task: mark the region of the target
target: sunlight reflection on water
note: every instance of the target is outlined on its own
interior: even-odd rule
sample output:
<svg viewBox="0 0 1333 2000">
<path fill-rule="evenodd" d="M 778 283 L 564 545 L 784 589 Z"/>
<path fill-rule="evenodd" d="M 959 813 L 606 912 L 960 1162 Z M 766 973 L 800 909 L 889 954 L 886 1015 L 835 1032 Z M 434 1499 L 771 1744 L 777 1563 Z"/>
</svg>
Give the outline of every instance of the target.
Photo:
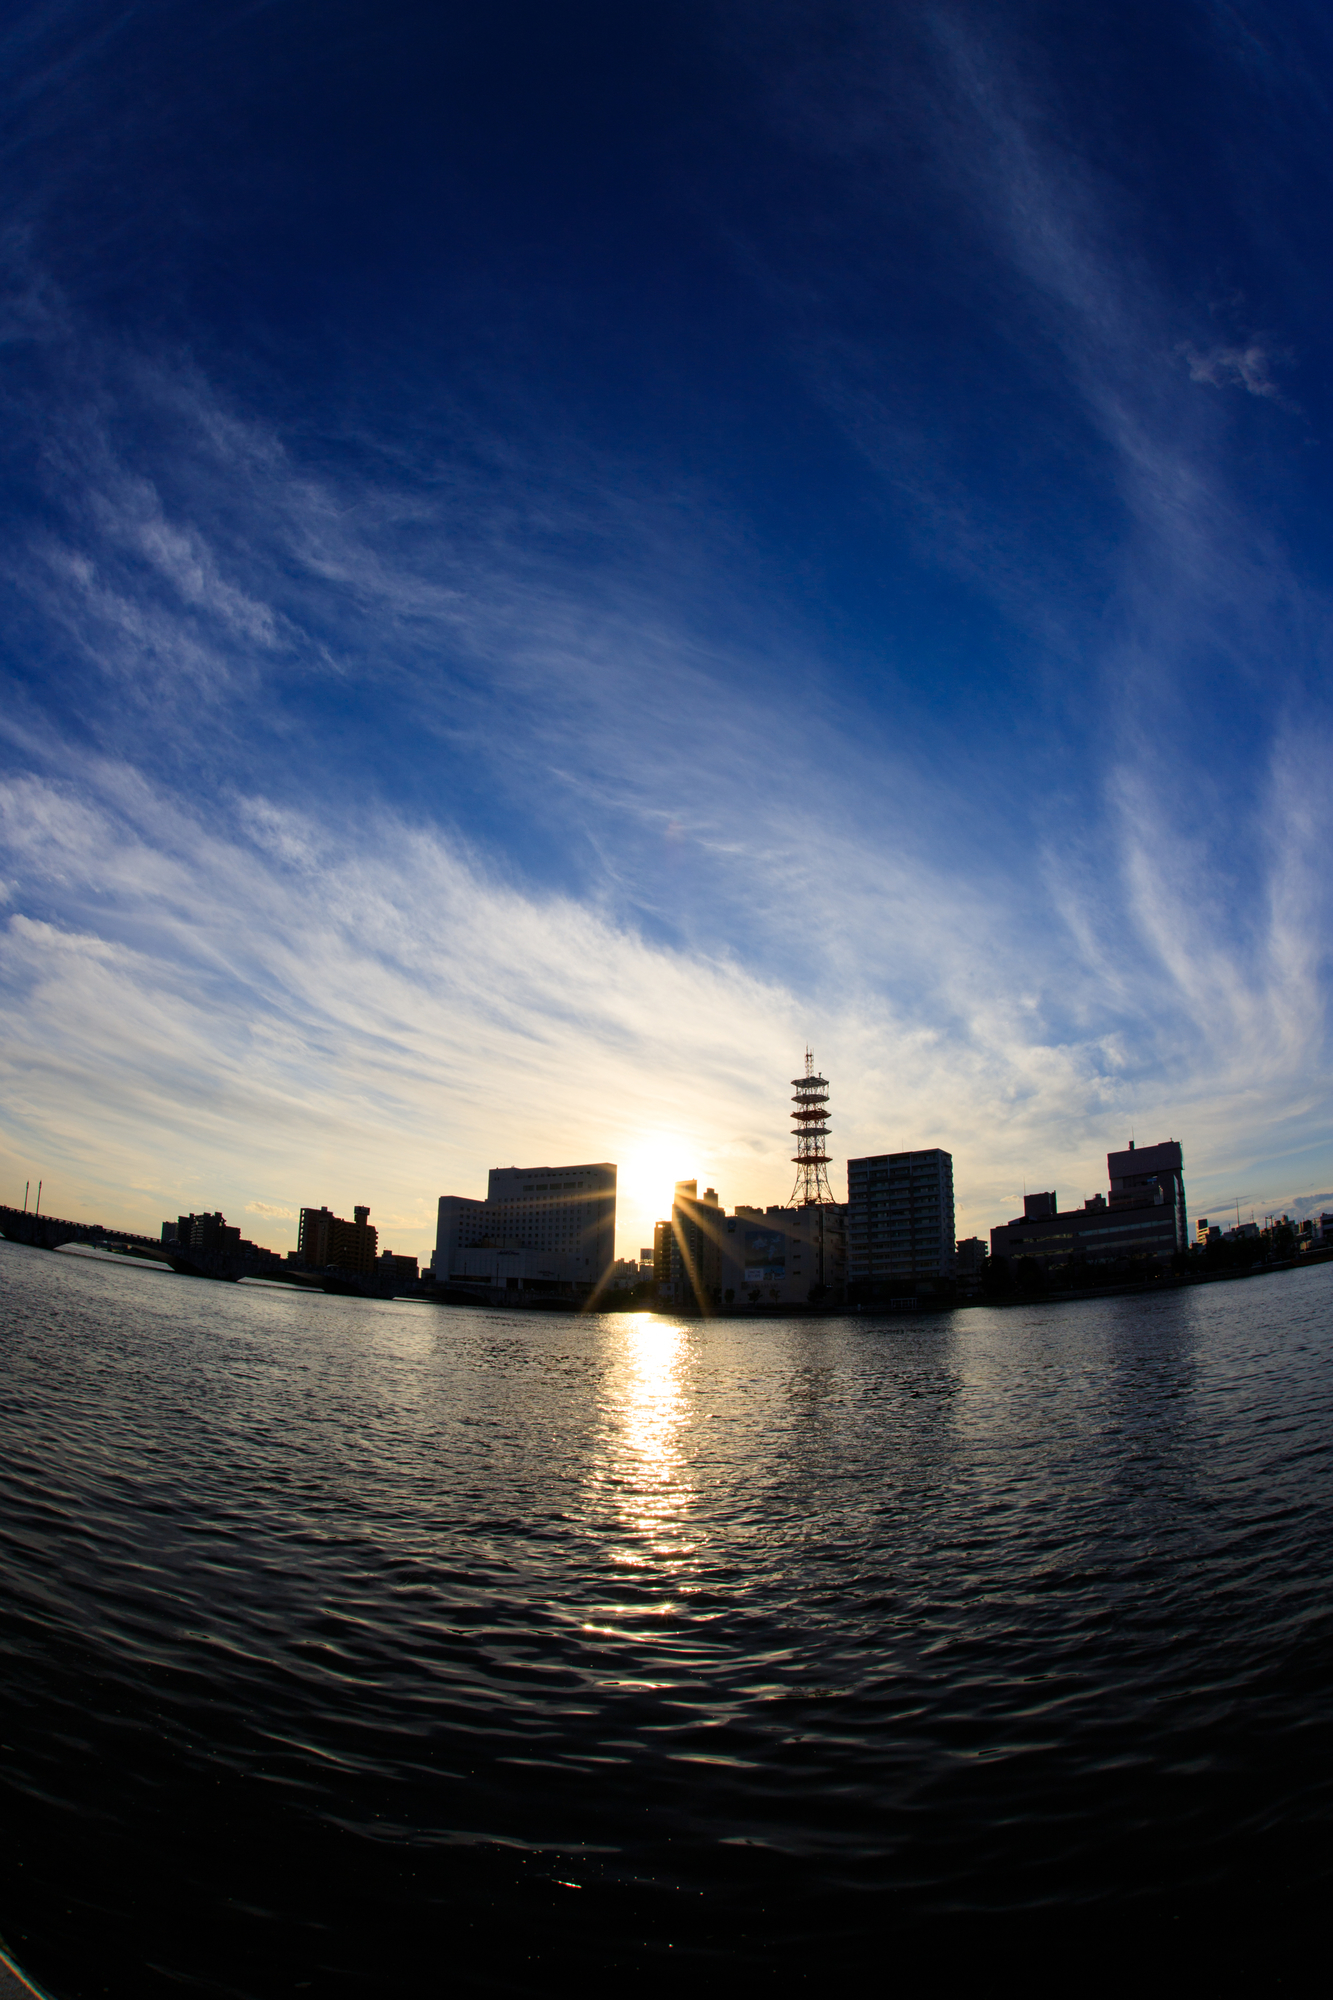
<svg viewBox="0 0 1333 2000">
<path fill-rule="evenodd" d="M 685 1389 L 690 1335 L 684 1327 L 643 1314 L 621 1322 L 605 1402 L 605 1438 L 597 1456 L 596 1477 L 604 1507 L 619 1527 L 610 1556 L 618 1566 L 644 1570 L 666 1568 L 674 1574 L 692 1550 L 689 1516 L 693 1493 L 683 1442 L 689 1404 Z"/>
</svg>

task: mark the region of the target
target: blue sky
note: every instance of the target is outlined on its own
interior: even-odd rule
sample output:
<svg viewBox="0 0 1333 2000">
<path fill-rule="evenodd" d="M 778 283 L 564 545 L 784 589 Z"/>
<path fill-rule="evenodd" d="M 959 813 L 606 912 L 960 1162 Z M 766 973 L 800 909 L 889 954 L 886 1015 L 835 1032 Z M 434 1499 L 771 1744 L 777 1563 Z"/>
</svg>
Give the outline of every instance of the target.
<svg viewBox="0 0 1333 2000">
<path fill-rule="evenodd" d="M 151 1227 L 180 1208 L 217 1208 L 284 1248 L 301 1203 L 369 1204 L 393 1248 L 427 1249 L 440 1192 L 481 1192 L 489 1165 L 608 1158 L 622 1164 L 621 1249 L 634 1253 L 679 1173 L 713 1182 L 726 1204 L 787 1196 L 786 1100 L 807 1039 L 832 1082 L 836 1156 L 937 1144 L 955 1153 L 961 1234 L 1012 1215 L 1025 1181 L 1076 1199 L 1104 1185 L 1104 1153 L 1130 1136 L 1183 1140 L 1192 1210 L 1333 1207 L 1330 1065 L 1330 20 L 1317 6 L 720 6 L 70 5 L 8 14 L 0 283 L 4 490 L 0 734 L 0 1168 L 10 1200 L 41 1173 L 53 1211 Z"/>
</svg>

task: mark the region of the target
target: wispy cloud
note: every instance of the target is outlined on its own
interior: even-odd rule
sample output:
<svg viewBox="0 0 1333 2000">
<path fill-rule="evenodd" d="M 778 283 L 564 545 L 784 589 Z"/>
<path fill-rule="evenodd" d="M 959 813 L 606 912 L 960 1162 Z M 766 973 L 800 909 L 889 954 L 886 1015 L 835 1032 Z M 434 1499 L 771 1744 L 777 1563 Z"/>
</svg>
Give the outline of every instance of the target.
<svg viewBox="0 0 1333 2000">
<path fill-rule="evenodd" d="M 1242 346 L 1218 344 L 1203 352 L 1187 341 L 1181 343 L 1178 350 L 1186 362 L 1190 380 L 1216 386 L 1239 385 L 1252 395 L 1273 400 L 1288 407 L 1272 374 L 1273 362 L 1284 357 L 1276 354 L 1261 341 L 1254 340 Z"/>
</svg>

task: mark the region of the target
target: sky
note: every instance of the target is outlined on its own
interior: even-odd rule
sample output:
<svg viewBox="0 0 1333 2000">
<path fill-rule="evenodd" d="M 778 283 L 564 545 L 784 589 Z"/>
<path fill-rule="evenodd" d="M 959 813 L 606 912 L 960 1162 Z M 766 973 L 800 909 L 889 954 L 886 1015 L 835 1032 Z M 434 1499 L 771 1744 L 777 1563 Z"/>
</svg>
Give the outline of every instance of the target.
<svg viewBox="0 0 1333 2000">
<path fill-rule="evenodd" d="M 1180 1139 L 1191 1215 L 1333 1208 L 1330 330 L 1333 326 L 1333 19 L 1322 5 L 1190 4 L 508 4 L 65 2 L 6 9 L 0 135 L 0 1201 L 43 1179 L 44 1211 L 154 1232 L 177 1212 L 220 1209 L 257 1241 L 292 1248 L 299 1206 L 369 1204 L 382 1247 L 427 1254 L 440 1194 L 483 1195 L 490 1166 L 617 1162 L 620 1254 L 637 1255 L 679 1176 L 715 1186 L 726 1207 L 790 1196 L 790 1088 L 809 1046 L 830 1083 L 834 1193 L 853 1155 L 940 1145 L 954 1154 L 959 1234 L 983 1233 L 1043 1187 L 1074 1203 L 1104 1187 L 1108 1148 Z"/>
</svg>

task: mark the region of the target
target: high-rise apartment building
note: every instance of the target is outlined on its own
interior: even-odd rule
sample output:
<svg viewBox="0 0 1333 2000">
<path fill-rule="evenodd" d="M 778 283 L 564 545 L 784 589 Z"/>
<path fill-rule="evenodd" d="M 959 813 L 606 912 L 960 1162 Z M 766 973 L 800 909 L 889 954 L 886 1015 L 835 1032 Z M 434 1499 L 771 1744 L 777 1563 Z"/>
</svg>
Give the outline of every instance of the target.
<svg viewBox="0 0 1333 2000">
<path fill-rule="evenodd" d="M 848 1285 L 854 1296 L 869 1297 L 898 1290 L 909 1295 L 920 1286 L 928 1291 L 953 1278 L 955 1265 L 955 1217 L 952 1154 L 937 1148 L 848 1160 Z"/>
<path fill-rule="evenodd" d="M 507 1257 L 503 1275 L 521 1284 L 530 1278 L 591 1288 L 602 1284 L 614 1263 L 617 1169 L 611 1162 L 562 1167 L 491 1169 L 486 1200 L 444 1195 L 439 1200 L 434 1267 L 436 1278 L 502 1276 L 498 1262 L 493 1274 L 482 1268 L 488 1261 L 482 1252 Z"/>
<path fill-rule="evenodd" d="M 368 1206 L 356 1206 L 352 1223 L 336 1216 L 326 1207 L 317 1208 L 305 1207 L 300 1210 L 296 1262 L 314 1270 L 334 1269 L 361 1274 L 371 1274 L 376 1267 L 377 1231 L 368 1221 L 370 1211 Z"/>
</svg>

